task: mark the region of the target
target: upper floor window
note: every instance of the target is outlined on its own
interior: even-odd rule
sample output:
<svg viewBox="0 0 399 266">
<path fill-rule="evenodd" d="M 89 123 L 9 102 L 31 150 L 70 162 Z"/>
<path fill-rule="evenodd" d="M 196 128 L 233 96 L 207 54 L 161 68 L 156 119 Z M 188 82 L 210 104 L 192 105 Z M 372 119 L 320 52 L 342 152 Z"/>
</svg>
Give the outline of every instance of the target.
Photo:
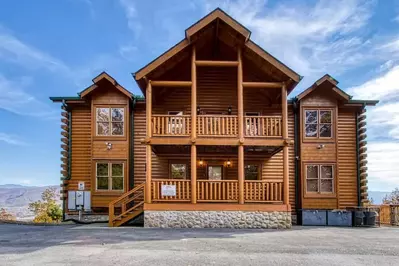
<svg viewBox="0 0 399 266">
<path fill-rule="evenodd" d="M 124 136 L 124 108 L 113 108 L 101 107 L 96 109 L 96 136 Z"/>
<path fill-rule="evenodd" d="M 305 110 L 305 138 L 332 138 L 332 110 Z"/>
<path fill-rule="evenodd" d="M 117 190 L 119 191 L 124 189 L 124 163 L 102 162 L 97 162 L 96 165 L 96 189 L 99 190 L 111 190 L 109 191 Z"/>
<path fill-rule="evenodd" d="M 310 165 L 306 165 L 306 193 L 334 193 L 334 174 L 333 165 L 317 164 Z"/>
</svg>

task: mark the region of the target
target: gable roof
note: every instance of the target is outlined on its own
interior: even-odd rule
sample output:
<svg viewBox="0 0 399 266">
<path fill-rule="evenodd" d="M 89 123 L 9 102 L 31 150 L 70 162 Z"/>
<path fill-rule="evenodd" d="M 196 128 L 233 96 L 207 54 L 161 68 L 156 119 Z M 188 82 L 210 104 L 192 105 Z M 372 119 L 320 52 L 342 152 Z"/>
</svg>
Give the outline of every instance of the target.
<svg viewBox="0 0 399 266">
<path fill-rule="evenodd" d="M 323 84 L 327 81 L 330 85 L 331 90 L 340 98 L 345 101 L 349 101 L 352 97 L 344 91 L 337 87 L 338 81 L 328 74 L 325 74 L 325 75 L 315 82 L 314 84 L 304 91 L 297 96 L 297 99 L 300 100 L 302 99 L 317 89 Z"/>
<path fill-rule="evenodd" d="M 253 42 L 249 40 L 250 38 L 251 32 L 241 24 L 219 8 L 217 8 L 185 30 L 185 39 L 184 39 L 139 70 L 133 74 L 134 77 L 137 82 L 163 64 L 169 59 L 190 46 L 191 42 L 192 36 L 199 32 L 208 25 L 217 19 L 221 20 L 236 31 L 244 39 L 246 48 L 252 51 L 266 61 L 278 69 L 291 79 L 294 83 L 298 83 L 302 77 L 291 69 L 275 58 Z"/>
<path fill-rule="evenodd" d="M 82 98 L 83 98 L 91 93 L 96 89 L 98 88 L 98 84 L 100 81 L 105 79 L 114 85 L 117 90 L 118 88 L 118 90 L 132 100 L 133 94 L 131 93 L 117 82 L 116 80 L 107 73 L 105 72 L 103 72 L 99 74 L 99 75 L 92 79 L 93 83 L 93 84 L 85 89 L 79 93 L 77 94 Z"/>
</svg>

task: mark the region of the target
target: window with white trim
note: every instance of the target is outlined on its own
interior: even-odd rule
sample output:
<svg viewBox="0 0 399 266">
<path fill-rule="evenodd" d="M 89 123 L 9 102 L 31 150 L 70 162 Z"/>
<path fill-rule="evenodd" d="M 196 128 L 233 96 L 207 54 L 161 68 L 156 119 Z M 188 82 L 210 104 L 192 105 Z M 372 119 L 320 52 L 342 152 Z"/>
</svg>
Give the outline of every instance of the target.
<svg viewBox="0 0 399 266">
<path fill-rule="evenodd" d="M 306 167 L 306 193 L 334 193 L 334 166 L 325 164 L 307 164 Z"/>
<path fill-rule="evenodd" d="M 96 107 L 96 136 L 124 136 L 124 108 L 116 108 L 100 107 Z"/>
<path fill-rule="evenodd" d="M 96 165 L 96 190 L 117 191 L 124 191 L 124 163 L 108 162 L 97 162 Z"/>
<path fill-rule="evenodd" d="M 332 123 L 332 117 L 333 113 L 332 110 L 305 110 L 304 122 L 305 128 L 305 138 L 332 138 L 332 131 L 333 130 Z"/>
</svg>

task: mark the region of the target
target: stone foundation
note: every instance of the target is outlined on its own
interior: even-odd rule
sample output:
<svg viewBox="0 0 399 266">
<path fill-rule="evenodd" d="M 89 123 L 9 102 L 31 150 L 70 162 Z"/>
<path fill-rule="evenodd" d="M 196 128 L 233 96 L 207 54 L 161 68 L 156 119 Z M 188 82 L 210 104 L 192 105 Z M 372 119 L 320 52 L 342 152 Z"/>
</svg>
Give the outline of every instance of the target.
<svg viewBox="0 0 399 266">
<path fill-rule="evenodd" d="M 107 215 L 87 214 L 82 214 L 82 222 L 108 222 L 109 218 L 109 216 Z M 79 215 L 71 214 L 65 214 L 65 219 L 72 219 L 79 220 Z"/>
<path fill-rule="evenodd" d="M 268 212 L 228 211 L 145 211 L 144 216 L 144 227 L 173 228 L 263 228 L 284 229 L 291 228 L 291 212 Z"/>
</svg>

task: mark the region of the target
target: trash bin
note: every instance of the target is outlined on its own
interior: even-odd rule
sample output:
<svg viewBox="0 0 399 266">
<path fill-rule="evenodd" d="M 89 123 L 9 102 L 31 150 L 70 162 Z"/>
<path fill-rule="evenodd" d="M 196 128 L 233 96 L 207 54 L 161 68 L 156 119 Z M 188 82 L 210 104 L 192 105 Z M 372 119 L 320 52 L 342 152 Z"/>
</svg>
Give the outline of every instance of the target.
<svg viewBox="0 0 399 266">
<path fill-rule="evenodd" d="M 320 226 L 326 226 L 327 224 L 327 212 L 324 210 L 302 210 L 302 225 L 307 226 L 305 225 Z"/>
<path fill-rule="evenodd" d="M 354 224 L 352 225 L 356 226 L 360 226 L 364 225 L 364 221 L 365 215 L 363 211 L 354 211 L 355 216 L 354 220 Z"/>
<path fill-rule="evenodd" d="M 352 212 L 348 211 L 340 210 L 334 210 L 332 211 L 328 211 L 328 217 L 327 221 L 329 226 L 345 226 L 349 227 L 352 226 Z"/>
<path fill-rule="evenodd" d="M 368 211 L 364 212 L 364 225 L 371 226 L 376 226 L 376 221 L 377 213 L 374 211 Z"/>
</svg>

